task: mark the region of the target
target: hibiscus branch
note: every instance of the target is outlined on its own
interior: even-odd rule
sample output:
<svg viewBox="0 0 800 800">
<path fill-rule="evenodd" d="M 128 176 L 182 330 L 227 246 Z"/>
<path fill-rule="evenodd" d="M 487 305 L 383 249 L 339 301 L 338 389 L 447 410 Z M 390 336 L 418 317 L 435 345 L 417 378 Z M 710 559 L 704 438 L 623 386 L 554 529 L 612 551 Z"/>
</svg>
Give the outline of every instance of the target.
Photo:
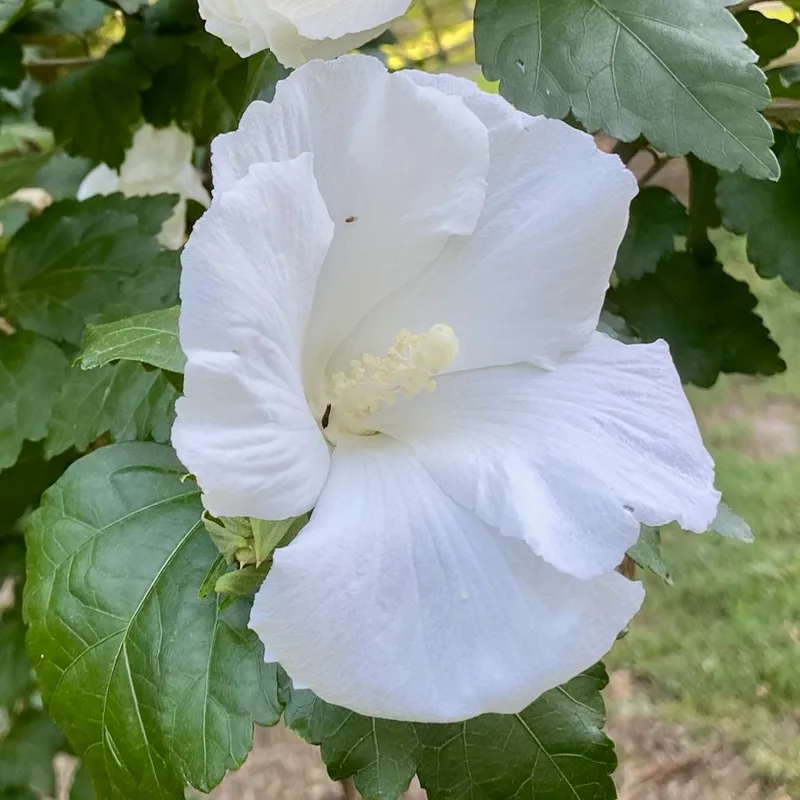
<svg viewBox="0 0 800 800">
<path fill-rule="evenodd" d="M 360 795 L 356 789 L 354 784 L 350 779 L 339 782 L 343 792 L 343 800 L 360 800 Z"/>
<path fill-rule="evenodd" d="M 687 249 L 700 265 L 712 264 L 716 258 L 716 249 L 709 239 L 708 230 L 720 226 L 719 212 L 716 205 L 716 190 L 718 178 L 716 169 L 691 154 L 687 157 L 690 174 L 689 231 L 687 239 Z"/>
<path fill-rule="evenodd" d="M 640 152 L 647 144 L 645 137 L 640 137 L 631 142 L 618 141 L 613 148 L 612 152 L 620 157 L 624 164 L 628 164 L 638 152 Z"/>
<path fill-rule="evenodd" d="M 639 185 L 643 186 L 649 183 L 672 159 L 668 156 L 662 156 L 651 150 L 650 151 L 654 158 L 654 162 L 648 170 L 644 172 L 638 180 Z"/>
<path fill-rule="evenodd" d="M 33 59 L 25 61 L 25 67 L 30 68 L 63 67 L 73 67 L 89 65 L 96 62 L 101 59 L 89 56 L 84 57 L 73 57 L 53 58 Z"/>
</svg>

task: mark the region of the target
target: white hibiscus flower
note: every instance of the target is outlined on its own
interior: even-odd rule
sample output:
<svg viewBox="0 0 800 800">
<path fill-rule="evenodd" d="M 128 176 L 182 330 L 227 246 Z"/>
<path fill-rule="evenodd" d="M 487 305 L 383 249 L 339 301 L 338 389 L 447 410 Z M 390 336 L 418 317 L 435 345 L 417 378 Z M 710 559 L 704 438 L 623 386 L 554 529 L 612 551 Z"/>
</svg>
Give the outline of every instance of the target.
<svg viewBox="0 0 800 800">
<path fill-rule="evenodd" d="M 187 200 L 192 199 L 208 207 L 210 198 L 204 186 L 202 173 L 192 165 L 193 138 L 175 126 L 157 129 L 149 125 L 144 125 L 136 131 L 131 148 L 126 153 L 124 161 L 119 171 L 114 170 L 104 164 L 99 165 L 85 177 L 78 190 L 77 196 L 80 201 L 93 196 L 121 192 L 127 197 L 168 193 L 178 194 L 180 199 L 172 216 L 164 225 L 159 238 L 164 246 L 173 249 L 181 247 L 185 241 Z"/>
<path fill-rule="evenodd" d="M 268 661 L 280 661 L 294 680 L 327 700 L 365 714 L 415 721 L 454 721 L 487 712 L 514 712 L 601 658 L 639 607 L 644 590 L 614 571 L 644 524 L 678 521 L 689 530 L 706 530 L 718 506 L 711 459 L 705 451 L 665 343 L 625 345 L 594 331 L 636 184 L 617 158 L 597 151 L 591 138 L 557 121 L 527 116 L 460 79 L 409 72 L 388 74 L 375 58 L 348 57 L 330 63 L 312 62 L 279 84 L 273 104 L 251 104 L 236 132 L 220 136 L 213 145 L 215 198 L 184 249 L 180 335 L 188 361 L 173 439 L 179 455 L 198 480 L 211 514 L 281 520 L 314 509 L 310 522 L 290 545 L 275 551 L 273 566 L 256 598 L 250 623 L 265 644 Z"/>
<path fill-rule="evenodd" d="M 410 0 L 199 0 L 200 15 L 205 19 L 207 31 L 220 38 L 243 58 L 269 48 L 279 61 L 286 66 L 294 67 L 316 58 L 331 58 L 367 43 L 388 28 L 391 21 L 404 14 L 410 4 Z"/>
</svg>

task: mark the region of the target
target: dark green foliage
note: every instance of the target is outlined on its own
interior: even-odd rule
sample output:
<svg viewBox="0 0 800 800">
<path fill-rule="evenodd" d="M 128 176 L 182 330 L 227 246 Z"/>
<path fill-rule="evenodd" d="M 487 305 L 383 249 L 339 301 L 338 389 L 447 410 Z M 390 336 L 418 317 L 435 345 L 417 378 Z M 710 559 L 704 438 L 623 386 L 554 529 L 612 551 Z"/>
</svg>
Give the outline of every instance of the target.
<svg viewBox="0 0 800 800">
<path fill-rule="evenodd" d="M 25 70 L 23 66 L 23 52 L 21 46 L 11 34 L 0 34 L 0 87 L 11 89 L 17 88 L 25 77 Z"/>
<path fill-rule="evenodd" d="M 68 366 L 67 359 L 58 347 L 44 338 L 28 332 L 19 332 L 12 336 L 0 336 L 0 470 L 13 466 L 16 462 L 25 440 L 36 441 L 44 438 L 56 398 L 56 391 Z"/>
<path fill-rule="evenodd" d="M 36 119 L 42 125 L 52 129 L 57 142 L 71 155 L 83 156 L 116 168 L 123 163 L 125 151 L 132 143 L 132 125 L 139 119 L 141 112 L 140 92 L 149 85 L 150 77 L 131 51 L 121 46 L 111 50 L 102 60 L 73 71 L 49 86 L 40 94 L 35 103 Z M 104 98 L 100 104 L 97 98 Z"/>
<path fill-rule="evenodd" d="M 142 797 L 167 800 L 182 799 L 185 782 L 207 792 L 220 781 L 226 770 L 240 766 L 252 745 L 252 723 L 275 724 L 280 713 L 275 666 L 263 665 L 263 649 L 246 626 L 249 606 L 243 599 L 221 611 L 216 595 L 198 599 L 198 589 L 216 552 L 200 521 L 199 492 L 169 448 L 154 444 L 133 443 L 102 448 L 75 463 L 50 490 L 26 529 L 29 563 L 25 594 L 25 617 L 30 626 L 29 645 L 43 694 L 53 718 L 63 727 L 78 756 L 84 756 L 99 797 L 112 799 Z"/>
<path fill-rule="evenodd" d="M 0 618 L 0 709 L 11 710 L 18 699 L 30 694 L 34 688 L 32 669 L 25 650 L 25 637 L 26 629 L 23 623 L 19 607 L 4 610 Z M 2 539 L 0 541 L 0 558 L 3 557 Z"/>
<path fill-rule="evenodd" d="M 161 371 L 145 369 L 141 364 L 125 362 L 89 371 L 85 371 L 76 366 L 70 368 L 55 400 L 45 443 L 45 456 L 51 458 L 73 448 L 85 452 L 91 444 L 106 434 L 115 442 L 153 439 L 159 442 L 168 442 L 174 416 L 174 408 L 177 392 Z"/>
<path fill-rule="evenodd" d="M 473 797 L 488 800 L 529 799 L 532 786 L 536 786 L 536 796 L 553 800 L 571 796 L 583 800 L 611 800 L 615 795 L 611 774 L 617 765 L 612 742 L 601 732 L 605 717 L 601 692 L 608 680 L 604 668 L 599 664 L 566 684 L 547 693 L 517 715 L 484 715 L 463 723 L 444 725 L 394 722 L 364 717 L 320 700 L 308 691 L 284 690 L 287 698 L 285 724 L 309 742 L 321 745 L 322 756 L 334 780 L 352 776 L 358 789 L 367 800 L 395 800 L 404 792 L 416 770 L 431 800 L 459 800 Z"/>
<path fill-rule="evenodd" d="M 686 235 L 689 227 L 685 208 L 668 190 L 656 187 L 644 188 L 634 200 L 631 206 L 630 222 L 624 239 L 620 247 L 615 267 L 615 273 L 620 280 L 627 280 L 639 278 L 645 274 L 654 272 L 663 256 L 674 251 L 676 236 Z"/>
<path fill-rule="evenodd" d="M 143 275 L 150 272 L 160 256 L 161 248 L 154 237 L 171 213 L 176 197 L 168 195 L 128 199 L 116 194 L 110 198 L 96 197 L 82 203 L 68 199 L 53 205 L 17 233 L 8 246 L 3 262 L 10 316 L 26 328 L 53 339 L 79 343 L 87 322 L 108 318 L 109 305 L 114 307 L 113 318 L 154 309 L 173 303 L 178 270 L 171 254 L 165 268 L 144 280 Z M 146 299 L 130 291 L 132 279 Z"/>
<path fill-rule="evenodd" d="M 761 318 L 755 313 L 756 299 L 745 284 L 725 273 L 720 264 L 700 265 L 689 253 L 675 253 L 661 261 L 656 271 L 637 280 L 622 283 L 608 292 L 612 311 L 619 313 L 647 342 L 662 338 L 669 343 L 672 355 L 683 381 L 705 387 L 713 385 L 720 373 L 741 372 L 748 374 L 772 375 L 785 370 L 785 365 Z"/>
<path fill-rule="evenodd" d="M 55 793 L 55 779 L 53 769 L 53 758 L 64 745 L 63 735 L 43 711 L 30 709 L 13 719 L 10 730 L 0 741 L 0 790 L 16 790 L 25 798 L 24 790 L 51 796 Z"/>
<path fill-rule="evenodd" d="M 747 34 L 747 45 L 759 55 L 759 64 L 763 66 L 782 55 L 798 42 L 798 34 L 794 27 L 780 20 L 767 17 L 757 11 L 747 10 L 737 15 L 737 20 L 742 26 Z"/>
<path fill-rule="evenodd" d="M 747 234 L 747 252 L 749 258 L 764 278 L 780 276 L 793 290 L 800 291 L 800 137 L 796 134 L 776 132 L 776 149 L 782 169 L 780 181 L 773 183 L 754 180 L 740 173 L 721 175 L 717 196 L 725 227 L 738 233 Z"/>
</svg>

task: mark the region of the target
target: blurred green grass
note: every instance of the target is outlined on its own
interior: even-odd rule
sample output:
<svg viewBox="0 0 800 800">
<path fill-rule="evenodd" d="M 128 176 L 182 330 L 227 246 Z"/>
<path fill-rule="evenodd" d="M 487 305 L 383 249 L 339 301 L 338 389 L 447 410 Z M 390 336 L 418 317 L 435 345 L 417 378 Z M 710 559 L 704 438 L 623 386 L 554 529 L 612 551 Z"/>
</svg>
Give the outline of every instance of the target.
<svg viewBox="0 0 800 800">
<path fill-rule="evenodd" d="M 652 576 L 645 577 L 649 595 L 644 608 L 611 656 L 610 667 L 629 669 L 664 718 L 701 730 L 715 728 L 730 742 L 741 744 L 756 774 L 800 793 L 800 297 L 779 281 L 762 281 L 747 262 L 744 240 L 721 232 L 715 239 L 724 265 L 734 276 L 746 280 L 759 299 L 758 310 L 779 343 L 788 368 L 784 374 L 767 379 L 725 375 L 711 390 L 690 389 L 689 394 L 717 467 L 717 482 L 728 503 L 751 524 L 756 541 L 748 545 L 712 535 L 695 536 L 675 530 L 665 530 L 664 555 L 676 584 L 671 588 Z"/>
</svg>

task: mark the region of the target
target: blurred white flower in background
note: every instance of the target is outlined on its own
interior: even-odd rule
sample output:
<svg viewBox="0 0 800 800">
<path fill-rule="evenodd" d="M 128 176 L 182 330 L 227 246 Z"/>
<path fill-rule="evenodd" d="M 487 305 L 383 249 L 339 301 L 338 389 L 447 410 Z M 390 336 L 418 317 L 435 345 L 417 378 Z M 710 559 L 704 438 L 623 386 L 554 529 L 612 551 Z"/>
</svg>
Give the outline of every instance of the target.
<svg viewBox="0 0 800 800">
<path fill-rule="evenodd" d="M 376 59 L 356 56 L 305 65 L 278 85 L 274 103 L 252 103 L 237 130 L 213 142 L 214 200 L 184 248 L 180 337 L 188 362 L 172 440 L 184 464 L 196 476 L 213 515 L 284 519 L 313 510 L 311 520 L 290 545 L 280 548 L 252 609 L 251 626 L 293 679 L 328 701 L 368 715 L 416 721 L 454 721 L 489 712 L 512 713 L 601 658 L 640 606 L 644 590 L 615 571 L 643 524 L 656 525 L 672 520 L 693 531 L 706 530 L 718 507 L 712 468 L 665 343 L 625 345 L 594 330 L 637 183 L 617 157 L 599 152 L 590 137 L 558 121 L 529 117 L 465 80 L 406 71 L 389 75 Z"/>
<path fill-rule="evenodd" d="M 158 129 L 144 124 L 134 135 L 132 146 L 126 153 L 125 159 L 118 172 L 103 163 L 89 173 L 80 185 L 77 196 L 80 201 L 96 195 L 105 195 L 120 192 L 129 197 L 167 193 L 179 194 L 180 198 L 173 215 L 164 225 L 159 239 L 164 246 L 173 249 L 181 248 L 185 239 L 187 200 L 192 199 L 207 207 L 211 200 L 204 186 L 202 173 L 192 165 L 193 138 L 175 126 Z"/>
<path fill-rule="evenodd" d="M 410 0 L 199 0 L 200 15 L 206 20 L 206 30 L 220 38 L 243 58 L 269 48 L 283 65 L 294 67 L 313 59 L 331 58 L 363 45 L 387 29 L 392 20 L 404 14 L 410 4 Z"/>
</svg>

